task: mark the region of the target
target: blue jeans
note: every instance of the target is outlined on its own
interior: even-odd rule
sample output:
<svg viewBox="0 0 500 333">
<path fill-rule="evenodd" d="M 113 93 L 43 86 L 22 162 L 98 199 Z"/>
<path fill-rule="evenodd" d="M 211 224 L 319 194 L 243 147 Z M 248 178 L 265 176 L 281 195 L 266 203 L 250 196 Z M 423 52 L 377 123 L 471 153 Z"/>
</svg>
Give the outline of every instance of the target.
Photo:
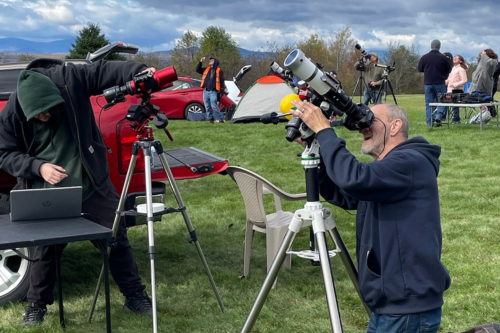
<svg viewBox="0 0 500 333">
<path fill-rule="evenodd" d="M 424 312 L 402 315 L 378 315 L 372 312 L 366 333 L 436 333 L 440 327 L 442 311 L 440 307 L 436 309 Z"/>
<path fill-rule="evenodd" d="M 462 119 L 460 119 L 459 107 L 453 107 L 453 117 L 452 121 L 454 122 L 458 122 Z"/>
<path fill-rule="evenodd" d="M 207 120 L 209 120 L 213 118 L 220 121 L 224 121 L 224 117 L 220 111 L 218 106 L 217 95 L 217 91 L 210 91 L 204 90 L 203 94 L 203 98 L 206 110 L 206 116 Z M 215 113 L 215 118 L 214 118 L 214 114 L 212 113 Z"/>
<path fill-rule="evenodd" d="M 382 94 L 382 92 L 380 95 L 377 101 L 376 102 L 376 98 L 378 93 L 378 88 L 375 90 L 364 89 L 364 104 L 367 105 L 368 105 L 369 101 L 371 100 L 373 104 L 379 104 L 381 100 Z"/>
<path fill-rule="evenodd" d="M 426 117 L 427 126 L 431 126 L 432 107 L 428 104 L 438 102 L 438 93 L 446 93 L 446 84 L 440 84 L 438 85 L 425 85 L 425 95 Z M 445 107 L 438 107 L 438 108 L 434 116 L 438 116 L 442 119 L 444 119 L 446 115 Z"/>
</svg>

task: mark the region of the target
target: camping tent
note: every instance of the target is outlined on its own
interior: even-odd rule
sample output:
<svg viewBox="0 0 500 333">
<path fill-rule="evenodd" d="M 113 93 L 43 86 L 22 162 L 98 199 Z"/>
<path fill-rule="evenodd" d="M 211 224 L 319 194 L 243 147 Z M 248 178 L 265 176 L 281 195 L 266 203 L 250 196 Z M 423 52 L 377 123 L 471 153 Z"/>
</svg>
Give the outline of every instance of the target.
<svg viewBox="0 0 500 333">
<path fill-rule="evenodd" d="M 230 123 L 241 122 L 246 122 L 259 121 L 261 116 L 264 114 L 272 112 L 276 112 L 280 113 L 280 105 L 282 98 L 288 95 L 296 93 L 283 79 L 275 75 L 268 75 L 259 79 L 247 89 L 237 106 Z"/>
</svg>

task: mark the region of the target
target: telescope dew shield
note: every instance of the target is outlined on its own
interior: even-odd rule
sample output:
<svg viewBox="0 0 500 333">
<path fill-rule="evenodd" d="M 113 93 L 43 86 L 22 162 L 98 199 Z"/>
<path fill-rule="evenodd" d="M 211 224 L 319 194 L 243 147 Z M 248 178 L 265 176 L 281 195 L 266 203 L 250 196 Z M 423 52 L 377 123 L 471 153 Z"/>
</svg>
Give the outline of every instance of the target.
<svg viewBox="0 0 500 333">
<path fill-rule="evenodd" d="M 312 63 L 310 59 L 308 59 L 302 51 L 298 49 L 294 49 L 287 57 L 284 62 L 284 66 L 291 70 L 300 78 L 306 82 L 313 87 L 315 91 L 321 95 L 325 95 L 331 89 L 320 78 L 325 74 L 320 70 L 318 69 L 316 65 Z"/>
</svg>

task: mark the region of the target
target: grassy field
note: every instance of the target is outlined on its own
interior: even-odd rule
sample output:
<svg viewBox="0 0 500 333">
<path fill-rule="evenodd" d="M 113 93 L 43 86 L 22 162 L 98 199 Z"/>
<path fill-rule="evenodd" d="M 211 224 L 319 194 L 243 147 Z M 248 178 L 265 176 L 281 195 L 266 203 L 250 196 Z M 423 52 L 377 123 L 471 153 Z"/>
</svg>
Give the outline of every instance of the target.
<svg viewBox="0 0 500 333">
<path fill-rule="evenodd" d="M 177 214 L 165 215 L 162 222 L 155 224 L 157 294 L 160 332 L 239 332 L 262 284 L 266 271 L 265 235 L 259 234 L 255 237 L 250 276 L 242 280 L 245 218 L 245 210 L 238 188 L 228 176 L 213 175 L 207 177 L 177 182 L 199 237 L 200 242 L 226 307 L 226 313 L 222 314 L 195 247 L 187 242 L 188 233 L 182 217 Z M 500 175 L 500 131 L 489 125 L 480 133 L 478 125 L 454 125 L 432 128 L 425 126 L 424 95 L 397 96 L 398 103 L 407 110 L 410 118 L 410 137 L 422 135 L 429 141 L 442 147 L 439 181 L 443 237 L 443 262 L 450 271 L 453 280 L 451 288 L 446 292 L 440 332 L 461 331 L 486 322 L 499 321 L 500 295 L 500 251 L 496 247 L 499 239 Z M 176 140 L 168 142 L 163 132 L 155 131 L 166 149 L 192 146 L 228 159 L 231 165 L 239 165 L 257 172 L 288 192 L 296 193 L 305 191 L 304 174 L 297 153 L 302 151 L 298 145 L 286 142 L 283 122 L 276 126 L 257 123 L 245 124 L 211 124 L 204 122 L 170 121 L 169 128 Z M 252 332 L 331 332 L 320 266 L 313 267 L 308 260 L 293 257 L 291 270 L 279 270 L 277 289 L 271 291 Z M 99 254 L 89 242 L 68 245 L 62 262 L 67 332 L 105 332 L 104 297 L 100 296 L 93 322 L 89 325 L 86 321 L 101 263 Z M 339 258 L 332 258 L 332 266 L 344 332 L 360 333 L 365 331 L 368 318 Z M 0 332 L 63 332 L 58 323 L 57 305 L 50 306 L 46 320 L 41 326 L 22 330 L 17 327 L 24 313 L 24 302 L 0 307 Z M 152 332 L 151 319 L 123 313 L 123 298 L 113 282 L 111 288 L 113 332 Z M 150 287 L 147 229 L 141 225 L 128 231 L 144 282 Z M 329 204 L 324 204 L 331 209 L 339 230 L 352 256 L 355 248 L 355 216 Z M 347 146 L 361 161 L 370 162 L 372 158 L 359 154 L 363 136 L 340 127 L 338 134 L 347 140 Z M 305 228 L 295 239 L 294 249 L 308 248 L 309 235 Z M 302 207 L 302 202 L 286 202 L 283 209 L 293 211 Z M 174 205 L 173 196 L 169 193 L 167 203 Z"/>
</svg>

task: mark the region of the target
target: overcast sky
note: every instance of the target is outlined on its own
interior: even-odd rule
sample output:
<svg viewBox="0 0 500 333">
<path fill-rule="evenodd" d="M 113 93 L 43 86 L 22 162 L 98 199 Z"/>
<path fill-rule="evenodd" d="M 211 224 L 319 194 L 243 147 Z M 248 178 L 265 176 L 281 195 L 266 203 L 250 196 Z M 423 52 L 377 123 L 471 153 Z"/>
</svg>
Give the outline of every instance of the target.
<svg viewBox="0 0 500 333">
<path fill-rule="evenodd" d="M 188 30 L 199 33 L 209 26 L 223 27 L 236 41 L 240 47 L 251 50 L 267 50 L 268 41 L 280 45 L 294 43 L 306 39 L 313 33 L 328 40 L 335 32 L 347 26 L 351 29 L 354 39 L 368 51 L 372 49 L 385 49 L 390 41 L 409 46 L 414 43 L 421 55 L 429 51 L 432 39 L 439 39 L 442 43 L 441 51 L 464 55 L 468 59 L 486 48 L 492 48 L 498 55 L 500 47 L 498 10 L 500 6 L 499 0 L 483 0 L 479 2 L 471 0 L 384 0 L 380 1 L 354 0 L 306 0 L 302 1 L 278 0 L 214 0 L 210 1 L 188 0 L 102 0 L 98 1 L 76 0 L 0 0 L 0 38 L 14 37 L 36 41 L 51 41 L 61 39 L 75 38 L 81 29 L 90 22 L 100 25 L 102 31 L 110 41 L 121 41 L 139 45 L 144 52 L 172 49 L 176 40 Z"/>
</svg>

